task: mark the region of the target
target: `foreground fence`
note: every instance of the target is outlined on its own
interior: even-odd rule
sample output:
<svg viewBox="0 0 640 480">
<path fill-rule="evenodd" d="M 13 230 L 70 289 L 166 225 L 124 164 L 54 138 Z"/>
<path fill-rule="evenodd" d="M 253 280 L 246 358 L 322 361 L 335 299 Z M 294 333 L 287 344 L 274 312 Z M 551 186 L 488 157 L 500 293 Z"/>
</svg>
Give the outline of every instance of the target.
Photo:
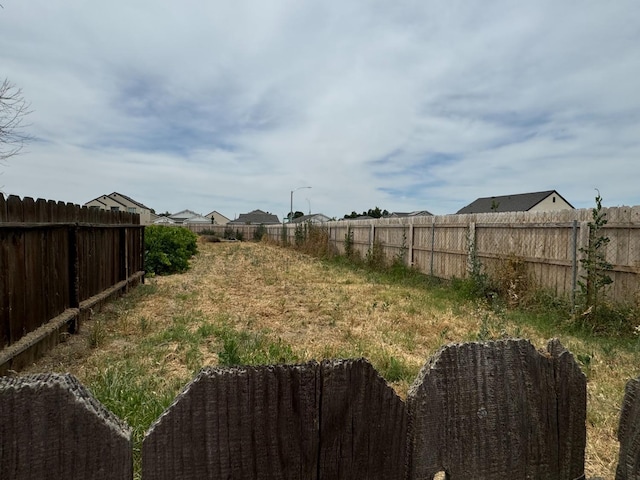
<svg viewBox="0 0 640 480">
<path fill-rule="evenodd" d="M 81 319 L 106 299 L 142 279 L 143 270 L 143 243 L 144 227 L 139 224 L 139 215 L 120 212 L 110 212 L 84 208 L 72 204 L 12 196 L 6 199 L 0 193 L 0 374 L 29 362 L 43 350 L 58 342 L 60 335 L 76 329 Z"/>
<path fill-rule="evenodd" d="M 429 275 L 445 279 L 464 278 L 467 274 L 472 251 L 491 276 L 510 266 L 506 262 L 515 261 L 523 264 L 529 277 L 537 287 L 553 291 L 558 295 L 573 298 L 578 288 L 578 282 L 585 273 L 581 262 L 589 245 L 589 223 L 592 219 L 592 209 L 581 209 L 550 212 L 517 212 L 355 220 L 343 220 L 321 224 L 327 231 L 329 245 L 333 251 L 344 254 L 347 242 L 355 254 L 363 258 L 376 247 L 388 261 L 399 259 Z M 613 281 L 607 292 L 610 299 L 620 302 L 640 301 L 640 206 L 603 208 L 608 222 L 600 232 L 610 240 L 606 252 L 606 260 L 613 266 L 608 273 Z M 265 225 L 269 239 L 278 243 L 296 244 L 296 228 L 305 229 L 302 224 Z M 242 233 L 245 239 L 252 239 L 257 225 L 233 226 Z M 222 235 L 226 226 L 210 226 L 210 230 Z"/>
<path fill-rule="evenodd" d="M 584 479 L 584 454 L 586 442 L 586 379 L 573 357 L 556 339 L 549 342 L 546 352 L 538 352 L 526 339 L 445 346 L 427 362 L 411 388 L 406 403 L 401 400 L 366 360 L 338 360 L 304 364 L 203 369 L 147 431 L 142 446 L 142 476 L 143 480 L 178 479 L 370 479 L 391 480 L 430 479 L 443 474 L 449 479 L 540 479 L 569 480 Z M 130 480 L 133 476 L 131 429 L 97 402 L 71 375 L 42 374 L 22 377 L 0 377 L 0 477 L 17 480 L 43 478 Z M 616 480 L 640 479 L 640 379 L 628 383 L 621 415 L 619 437 L 621 444 Z"/>
</svg>

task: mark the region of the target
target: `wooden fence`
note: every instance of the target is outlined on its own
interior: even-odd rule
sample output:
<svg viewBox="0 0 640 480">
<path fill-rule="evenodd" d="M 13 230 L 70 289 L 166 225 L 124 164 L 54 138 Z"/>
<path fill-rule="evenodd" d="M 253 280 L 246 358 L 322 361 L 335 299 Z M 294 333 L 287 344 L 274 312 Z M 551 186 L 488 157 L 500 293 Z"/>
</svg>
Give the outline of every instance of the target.
<svg viewBox="0 0 640 480">
<path fill-rule="evenodd" d="M 345 238 L 350 237 L 354 252 L 364 258 L 375 245 L 389 261 L 399 258 L 426 274 L 446 279 L 467 277 L 469 268 L 470 255 L 473 251 L 489 275 L 495 275 L 511 258 L 524 263 L 527 274 L 536 287 L 552 291 L 560 296 L 573 297 L 578 287 L 578 282 L 584 273 L 580 260 L 585 257 L 584 249 L 588 248 L 592 209 L 580 209 L 551 212 L 521 212 L 393 218 L 370 220 L 344 220 L 325 223 L 331 248 L 342 255 L 345 251 Z M 603 208 L 608 222 L 601 232 L 610 239 L 606 253 L 606 260 L 612 264 L 610 275 L 614 283 L 608 288 L 608 298 L 621 302 L 640 302 L 640 206 Z M 268 238 L 277 243 L 295 244 L 295 224 L 266 226 Z M 245 239 L 252 239 L 257 225 L 243 225 L 241 230 Z M 216 233 L 222 234 L 225 226 L 210 226 Z"/>
<path fill-rule="evenodd" d="M 271 479 L 346 479 L 393 480 L 431 479 L 444 473 L 448 479 L 538 479 L 571 480 L 584 479 L 584 455 L 586 443 L 586 379 L 572 355 L 555 339 L 549 342 L 546 352 L 538 352 L 528 340 L 514 340 L 446 345 L 426 363 L 403 402 L 365 359 L 337 360 L 303 364 L 203 369 L 147 431 L 142 444 L 142 480 Z M 41 478 L 130 480 L 132 476 L 132 430 L 104 407 L 71 375 L 41 374 L 22 377 L 0 377 L 0 478 L 19 480 Z M 640 479 L 640 380 L 629 381 L 620 424 L 621 449 L 617 480 Z"/>
<path fill-rule="evenodd" d="M 574 359 L 557 340 L 550 341 L 546 352 L 540 354 L 526 339 L 445 346 L 427 362 L 403 402 L 366 360 L 338 360 L 304 364 L 203 369 L 148 430 L 142 444 L 142 476 L 143 480 L 264 479 L 408 479 L 431 479 L 441 471 L 450 479 L 505 479 L 524 478 L 568 480 L 584 479 L 584 454 L 586 443 L 586 379 Z M 44 374 L 21 377 L 0 377 L 0 478 L 128 479 L 132 478 L 131 429 L 97 402 L 71 375 Z M 631 393 L 625 401 L 622 457 L 619 479 L 638 478 L 638 398 Z"/>
<path fill-rule="evenodd" d="M 127 289 L 130 284 L 138 282 L 143 276 L 143 243 L 144 227 L 139 224 L 139 215 L 121 212 L 112 212 L 83 208 L 73 204 L 12 196 L 6 199 L 0 194 L 0 374 L 31 361 L 44 350 L 57 343 L 61 334 L 77 329 L 80 320 L 109 297 Z"/>
</svg>

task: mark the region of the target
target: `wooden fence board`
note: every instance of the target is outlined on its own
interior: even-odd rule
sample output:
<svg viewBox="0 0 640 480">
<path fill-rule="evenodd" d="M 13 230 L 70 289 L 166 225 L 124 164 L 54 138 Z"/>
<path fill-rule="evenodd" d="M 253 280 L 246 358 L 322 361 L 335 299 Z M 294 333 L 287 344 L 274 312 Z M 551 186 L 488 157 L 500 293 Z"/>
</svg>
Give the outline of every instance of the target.
<svg viewBox="0 0 640 480">
<path fill-rule="evenodd" d="M 150 429 L 143 442 L 143 479 L 198 479 L 221 478 L 246 479 L 271 478 L 309 479 L 390 480 L 404 478 L 406 443 L 406 406 L 366 360 L 360 359 L 332 361 L 291 366 L 212 368 L 203 370 Z"/>
<path fill-rule="evenodd" d="M 523 478 L 573 480 L 584 475 L 584 448 L 586 436 L 586 380 L 571 357 L 566 357 L 563 348 L 556 342 L 551 344 L 548 356 L 538 353 L 527 340 L 509 340 L 503 342 L 477 343 L 446 346 L 427 363 L 409 392 L 408 399 L 409 421 L 409 474 L 411 478 L 431 478 L 438 472 L 445 471 L 451 480 L 480 478 L 487 479 Z M 559 421 L 560 414 L 569 418 Z M 560 399 L 560 394 L 567 394 L 566 398 Z"/>
<path fill-rule="evenodd" d="M 150 429 L 143 442 L 143 476 L 145 480 L 169 479 L 173 480 L 240 479 L 276 478 L 287 479 L 317 479 L 318 379 L 318 363 L 294 366 L 241 367 L 226 369 L 206 368 L 192 381 L 171 406 Z"/>
<path fill-rule="evenodd" d="M 322 378 L 320 424 L 320 465 L 319 470 L 321 479 L 370 480 L 400 480 L 405 478 L 406 430 L 407 422 L 405 404 L 367 360 L 330 360 L 322 363 Z"/>
<path fill-rule="evenodd" d="M 620 443 L 619 459 L 616 472 L 615 480 L 640 480 L 640 378 L 636 378 L 628 381 L 625 388 L 625 393 L 621 410 L 618 434 L 618 439 Z"/>
<path fill-rule="evenodd" d="M 29 288 L 26 277 L 25 262 L 25 253 L 24 232 L 18 231 L 9 233 L 7 241 L 9 249 L 7 257 L 7 269 L 9 277 L 7 282 L 8 292 L 7 308 L 9 329 L 9 343 L 13 342 L 27 332 L 26 327 L 23 323 L 27 313 L 26 299 L 23 293 Z M 23 214 L 22 203 L 18 197 L 13 195 L 8 197 L 7 202 L 7 220 L 13 222 L 22 222 L 24 218 Z"/>
<path fill-rule="evenodd" d="M 42 374 L 15 378 L 0 376 L 0 478 L 16 480 L 46 479 L 85 480 L 132 480 L 132 454 L 131 431 L 122 421 L 109 412 L 91 396 L 89 392 L 71 375 Z"/>
<path fill-rule="evenodd" d="M 22 322 L 27 333 L 36 329 L 48 320 L 45 310 L 46 303 L 46 299 L 43 294 L 42 271 L 42 265 L 43 261 L 41 253 L 42 239 L 42 229 L 33 229 L 24 231 L 25 271 L 26 291 L 24 292 L 25 304 L 28 308 Z M 38 219 L 38 215 L 35 202 L 31 197 L 26 197 L 22 200 L 23 210 L 23 221 L 26 223 L 36 223 Z"/>
</svg>

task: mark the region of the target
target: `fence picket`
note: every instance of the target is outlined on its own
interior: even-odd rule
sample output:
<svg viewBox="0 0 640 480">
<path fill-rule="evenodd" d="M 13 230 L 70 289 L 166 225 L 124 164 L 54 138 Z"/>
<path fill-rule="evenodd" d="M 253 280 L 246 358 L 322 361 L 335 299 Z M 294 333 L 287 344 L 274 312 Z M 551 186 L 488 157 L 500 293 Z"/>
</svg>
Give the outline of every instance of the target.
<svg viewBox="0 0 640 480">
<path fill-rule="evenodd" d="M 586 379 L 571 356 L 567 356 L 558 342 L 550 344 L 548 356 L 540 354 L 527 340 L 509 340 L 500 342 L 474 343 L 447 346 L 437 353 L 423 369 L 408 394 L 409 426 L 409 478 L 431 478 L 443 470 L 453 480 L 475 478 L 490 479 L 523 478 L 573 480 L 584 475 L 584 453 L 586 434 Z"/>
<path fill-rule="evenodd" d="M 132 480 L 132 454 L 131 431 L 126 424 L 109 412 L 71 375 L 41 374 L 16 378 L 0 376 L 0 478 L 18 480 L 55 478 L 69 480 Z"/>
<path fill-rule="evenodd" d="M 294 366 L 235 367 L 226 369 L 212 368 L 202 370 L 150 429 L 143 442 L 142 475 L 145 480 L 177 479 L 188 480 L 201 480 L 223 478 L 243 479 L 266 478 L 317 479 L 318 430 L 318 363 Z"/>
<path fill-rule="evenodd" d="M 628 380 L 625 389 L 625 393 L 621 410 L 618 437 L 620 444 L 619 458 L 615 480 L 640 480 L 640 378 Z"/>
</svg>

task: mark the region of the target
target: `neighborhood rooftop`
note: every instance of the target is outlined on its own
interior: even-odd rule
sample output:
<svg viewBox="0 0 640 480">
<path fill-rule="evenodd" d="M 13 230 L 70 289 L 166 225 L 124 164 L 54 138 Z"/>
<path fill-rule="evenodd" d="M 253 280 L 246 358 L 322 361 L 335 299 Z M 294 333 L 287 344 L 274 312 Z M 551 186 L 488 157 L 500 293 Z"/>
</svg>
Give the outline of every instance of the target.
<svg viewBox="0 0 640 480">
<path fill-rule="evenodd" d="M 456 214 L 486 213 L 499 212 L 529 211 L 551 196 L 552 203 L 556 203 L 556 197 L 565 208 L 575 208 L 568 202 L 555 190 L 549 190 L 538 192 L 486 197 L 476 199 L 475 201 L 461 209 Z"/>
</svg>

